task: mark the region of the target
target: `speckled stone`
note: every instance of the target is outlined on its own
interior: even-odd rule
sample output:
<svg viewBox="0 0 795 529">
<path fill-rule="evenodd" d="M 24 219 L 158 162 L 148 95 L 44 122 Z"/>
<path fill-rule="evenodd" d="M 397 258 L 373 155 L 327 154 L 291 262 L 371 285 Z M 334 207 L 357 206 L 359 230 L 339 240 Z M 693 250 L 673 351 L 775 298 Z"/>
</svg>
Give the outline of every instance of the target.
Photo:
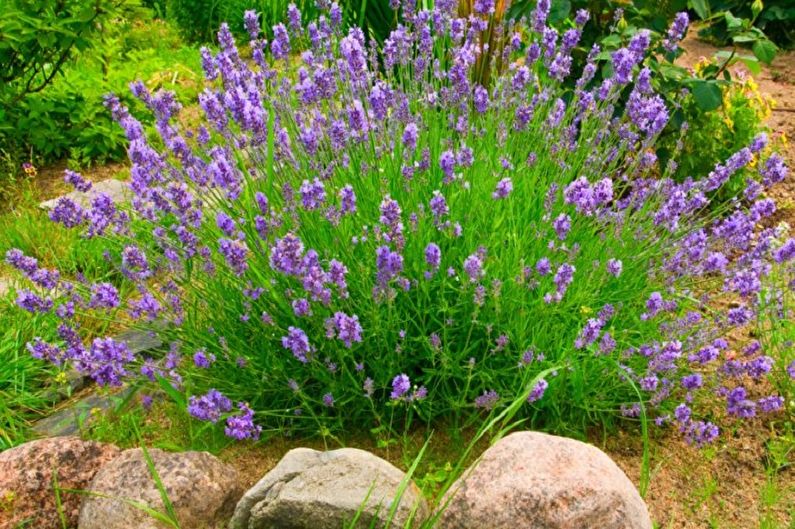
<svg viewBox="0 0 795 529">
<path fill-rule="evenodd" d="M 212 529 L 224 527 L 242 493 L 240 489 L 236 470 L 210 454 L 205 452 L 171 453 L 156 449 L 148 449 L 149 453 L 162 483 L 173 506 L 181 529 Z M 97 473 L 90 485 L 89 490 L 104 497 L 90 495 L 85 498 L 79 517 L 79 529 L 160 529 L 168 527 L 142 510 L 124 502 L 121 498 L 142 503 L 162 513 L 166 512 L 160 493 L 150 472 L 142 450 L 138 448 L 124 451 L 120 456 Z"/>
<path fill-rule="evenodd" d="M 73 191 L 62 196 L 70 198 L 81 207 L 86 208 L 90 207 L 91 202 L 96 195 L 100 193 L 107 194 L 114 202 L 118 203 L 127 201 L 132 197 L 132 193 L 127 182 L 114 179 L 109 179 L 93 183 L 91 190 L 86 192 Z M 53 209 L 61 197 L 57 197 L 53 199 L 45 201 L 39 204 L 40 208 L 48 211 Z"/>
<path fill-rule="evenodd" d="M 479 463 L 454 484 L 440 505 L 450 502 L 442 514 L 438 529 L 516 529 L 520 528 L 567 529 L 652 529 L 651 521 L 645 504 L 629 479 L 606 454 L 594 446 L 571 439 L 534 432 L 517 432 L 502 439 L 484 453 Z"/>
<path fill-rule="evenodd" d="M 0 453 L 0 529 L 26 527 L 40 529 L 61 529 L 62 526 L 56 506 L 55 481 L 61 489 L 85 490 L 99 469 L 120 454 L 120 450 L 112 445 L 80 440 L 74 436 L 32 441 Z M 82 496 L 75 493 L 61 492 L 62 510 L 70 527 L 74 527 L 77 522 Z M 57 480 L 53 479 L 53 471 L 57 472 Z"/>
<path fill-rule="evenodd" d="M 348 525 L 360 510 L 357 528 L 385 527 L 391 506 L 405 477 L 404 473 L 383 459 L 363 450 L 347 448 L 324 452 L 299 447 L 287 453 L 274 469 L 248 491 L 238 504 L 230 525 L 230 529 L 339 529 Z M 401 497 L 390 527 L 404 527 L 411 518 L 417 528 L 428 515 L 428 508 L 420 490 L 411 481 Z"/>
</svg>

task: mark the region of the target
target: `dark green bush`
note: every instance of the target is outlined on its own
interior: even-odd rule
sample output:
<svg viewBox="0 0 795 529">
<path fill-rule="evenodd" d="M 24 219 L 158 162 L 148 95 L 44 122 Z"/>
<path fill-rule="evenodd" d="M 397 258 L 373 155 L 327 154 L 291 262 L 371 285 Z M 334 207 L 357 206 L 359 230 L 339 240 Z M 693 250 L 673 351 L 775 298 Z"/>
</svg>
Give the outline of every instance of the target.
<svg viewBox="0 0 795 529">
<path fill-rule="evenodd" d="M 223 22 L 227 22 L 233 32 L 240 37 L 247 39 L 243 26 L 243 15 L 246 10 L 254 10 L 259 14 L 262 27 L 266 33 L 270 33 L 272 26 L 284 21 L 288 5 L 293 2 L 302 13 L 304 20 L 318 18 L 314 0 L 164 0 L 166 5 L 166 17 L 177 25 L 185 38 L 194 42 L 214 42 L 219 25 Z M 389 0 L 343 0 L 339 2 L 344 8 L 343 12 L 346 23 L 360 25 L 379 41 L 383 41 L 394 26 L 396 19 L 395 14 L 389 6 Z"/>
<path fill-rule="evenodd" d="M 3 5 L 3 15 L 0 20 L 0 102 L 6 105 L 13 104 L 26 94 L 41 91 L 56 77 L 75 54 L 86 50 L 97 44 L 104 25 L 108 24 L 124 10 L 135 5 L 134 0 L 60 0 L 53 1 L 34 0 L 4 0 Z"/>
<path fill-rule="evenodd" d="M 795 49 L 795 0 L 771 0 L 754 2 L 747 0 L 702 0 L 707 10 L 704 14 L 710 24 L 699 33 L 703 36 L 713 39 L 718 43 L 724 45 L 732 42 L 732 35 L 726 17 L 719 15 L 723 12 L 730 12 L 734 16 L 741 19 L 754 19 L 754 26 L 762 31 L 774 43 L 779 47 L 786 49 Z"/>
<path fill-rule="evenodd" d="M 134 114 L 139 108 L 129 92 L 129 83 L 140 78 L 153 88 L 161 87 L 175 90 L 184 100 L 193 100 L 201 87 L 201 79 L 198 49 L 184 46 L 176 33 L 164 21 L 132 20 L 118 26 L 115 33 L 104 36 L 101 46 L 79 55 L 77 59 L 64 67 L 61 75 L 41 91 L 24 95 L 14 104 L 0 109 L 0 150 L 4 154 L 2 171 L 9 181 L 23 161 L 33 161 L 38 164 L 68 157 L 74 165 L 85 165 L 123 159 L 126 151 L 123 133 L 112 121 L 110 114 L 103 106 L 103 96 L 110 92 L 116 93 L 130 104 Z"/>
<path fill-rule="evenodd" d="M 262 27 L 269 31 L 271 27 L 284 19 L 289 3 L 295 3 L 303 13 L 310 15 L 314 13 L 314 0 L 166 0 L 166 17 L 178 26 L 184 37 L 191 41 L 198 42 L 214 42 L 219 27 L 222 22 L 227 22 L 234 33 L 239 36 L 246 35 L 243 26 L 243 15 L 246 10 L 254 10 L 261 15 Z"/>
<path fill-rule="evenodd" d="M 138 7 L 137 0 L 3 0 L 0 18 L 0 194 L 13 183 L 18 175 L 20 162 L 43 150 L 49 154 L 66 152 L 68 145 L 63 142 L 71 141 L 69 127 L 63 127 L 63 118 L 68 117 L 71 122 L 78 123 L 78 118 L 92 124 L 96 119 L 95 115 L 78 106 L 82 93 L 68 93 L 69 99 L 59 99 L 46 93 L 77 55 L 87 52 L 101 42 L 101 35 L 118 17 Z M 110 128 L 106 119 L 105 132 Z"/>
</svg>

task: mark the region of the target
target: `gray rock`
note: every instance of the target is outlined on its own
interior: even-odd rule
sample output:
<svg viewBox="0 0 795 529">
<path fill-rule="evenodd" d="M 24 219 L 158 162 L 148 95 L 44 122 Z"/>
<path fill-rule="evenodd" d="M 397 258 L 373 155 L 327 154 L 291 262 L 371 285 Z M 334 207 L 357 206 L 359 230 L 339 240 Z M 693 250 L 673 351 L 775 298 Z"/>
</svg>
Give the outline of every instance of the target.
<svg viewBox="0 0 795 529">
<path fill-rule="evenodd" d="M 590 528 L 609 529 L 652 529 L 652 524 L 645 504 L 629 479 L 606 454 L 594 446 L 574 440 L 535 432 L 517 432 L 502 439 L 484 453 L 480 461 L 455 483 L 440 504 L 442 513 L 438 527 L 442 529 L 514 529 L 521 528 L 570 529 Z"/>
<path fill-rule="evenodd" d="M 92 394 L 68 405 L 62 409 L 34 423 L 31 429 L 42 437 L 55 437 L 76 435 L 86 426 L 98 411 L 102 412 L 110 410 L 114 407 L 129 394 L 132 388 L 126 388 L 115 394 Z"/>
<path fill-rule="evenodd" d="M 92 394 L 66 406 L 62 409 L 34 423 L 31 430 L 44 437 L 52 437 L 76 435 L 90 422 L 96 411 L 109 411 L 128 396 L 131 388 L 127 387 L 116 393 Z M 152 332 L 137 330 L 129 330 L 121 333 L 115 337 L 116 340 L 126 342 L 131 352 L 137 354 L 146 351 L 157 349 L 163 346 L 163 342 Z M 68 370 L 67 374 L 66 385 L 49 389 L 45 396 L 50 400 L 57 401 L 68 397 L 74 392 L 84 387 L 89 383 L 90 379 L 73 370 Z"/>
<path fill-rule="evenodd" d="M 246 493 L 238 504 L 230 524 L 230 529 L 339 529 L 354 519 L 358 511 L 362 508 L 357 527 L 369 527 L 376 520 L 376 527 L 385 527 L 389 512 L 405 474 L 389 463 L 363 450 L 348 448 L 325 452 L 302 448 L 289 451 L 273 470 Z M 390 526 L 402 528 L 411 517 L 418 524 L 428 517 L 428 507 L 416 485 L 411 481 L 403 494 Z"/>
<path fill-rule="evenodd" d="M 80 206 L 84 208 L 90 207 L 91 201 L 96 194 L 100 193 L 104 193 L 110 196 L 113 201 L 117 203 L 127 201 L 132 197 L 132 193 L 126 182 L 114 179 L 109 179 L 94 183 L 91 190 L 86 193 L 74 191 L 64 195 L 74 201 Z M 38 204 L 40 208 L 48 211 L 53 209 L 61 197 L 58 197 Z"/>
<path fill-rule="evenodd" d="M 241 494 L 236 470 L 206 452 L 169 453 L 156 449 L 149 449 L 149 454 L 169 500 L 173 506 L 180 529 L 211 529 L 223 527 L 231 515 L 235 505 Z M 128 501 L 137 502 L 161 513 L 167 512 L 159 491 L 148 467 L 143 451 L 139 448 L 125 451 L 110 463 L 102 467 L 92 481 L 80 511 L 78 529 L 162 529 L 168 527 L 144 511 L 131 505 Z"/>
<path fill-rule="evenodd" d="M 132 329 L 123 332 L 116 336 L 114 340 L 126 342 L 128 347 L 133 354 L 137 354 L 145 351 L 158 349 L 163 346 L 163 342 L 154 332 Z"/>
<path fill-rule="evenodd" d="M 77 391 L 87 386 L 91 380 L 74 369 L 65 370 L 65 381 L 64 383 L 51 386 L 45 391 L 44 398 L 52 401 L 57 402 L 70 397 Z"/>
<path fill-rule="evenodd" d="M 74 437 L 55 438 L 32 441 L 0 453 L 0 528 L 62 529 L 54 487 L 56 482 L 62 490 L 60 496 L 61 510 L 69 527 L 75 527 L 82 499 L 80 494 L 67 492 L 63 489 L 85 490 L 99 469 L 121 453 L 114 445 L 81 440 Z"/>
</svg>

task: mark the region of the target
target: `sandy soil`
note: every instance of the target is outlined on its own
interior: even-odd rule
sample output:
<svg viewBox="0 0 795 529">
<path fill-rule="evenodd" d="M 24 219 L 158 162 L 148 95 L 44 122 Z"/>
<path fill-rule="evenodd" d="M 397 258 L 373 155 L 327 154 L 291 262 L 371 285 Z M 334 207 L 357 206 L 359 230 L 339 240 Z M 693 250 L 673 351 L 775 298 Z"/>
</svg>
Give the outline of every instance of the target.
<svg viewBox="0 0 795 529">
<path fill-rule="evenodd" d="M 651 461 L 652 475 L 646 499 L 653 518 L 660 528 L 690 529 L 711 527 L 746 529 L 766 527 L 795 528 L 795 470 L 791 466 L 776 474 L 766 472 L 770 464 L 769 440 L 777 425 L 774 418 L 768 424 L 759 420 L 740 426 L 736 432 L 728 432 L 717 447 L 701 451 L 685 446 L 676 435 L 653 439 L 651 445 Z M 764 67 L 761 75 L 754 77 L 763 93 L 771 95 L 777 103 L 767 124 L 772 135 L 784 134 L 789 140 L 784 153 L 791 168 L 795 167 L 795 52 L 779 54 L 770 68 Z M 637 433 L 631 432 L 610 438 L 603 444 L 600 439 L 593 439 L 594 443 L 603 447 L 636 484 L 640 483 L 642 450 Z M 795 175 L 791 172 L 790 177 L 767 193 L 776 200 L 779 210 L 775 220 L 795 225 Z M 680 59 L 680 64 L 690 68 L 703 57 L 711 58 L 718 49 L 697 39 L 692 32 L 682 44 L 686 52 Z M 733 69 L 737 72 L 743 67 L 738 66 Z M 790 438 L 790 450 L 794 441 Z"/>
</svg>

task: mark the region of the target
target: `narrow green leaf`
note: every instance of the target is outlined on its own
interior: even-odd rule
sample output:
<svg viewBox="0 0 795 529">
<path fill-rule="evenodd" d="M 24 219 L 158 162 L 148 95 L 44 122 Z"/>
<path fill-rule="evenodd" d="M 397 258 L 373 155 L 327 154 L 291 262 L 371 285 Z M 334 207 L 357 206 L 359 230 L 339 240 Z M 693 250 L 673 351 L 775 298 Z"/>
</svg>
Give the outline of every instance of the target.
<svg viewBox="0 0 795 529">
<path fill-rule="evenodd" d="M 187 405 L 187 401 L 182 393 L 176 390 L 171 384 L 168 380 L 160 376 L 157 376 L 157 381 L 161 388 L 175 403 L 181 407 L 185 407 Z"/>
<path fill-rule="evenodd" d="M 709 17 L 710 10 L 709 9 L 709 0 L 692 0 L 691 4 L 699 18 L 703 20 Z"/>
</svg>

